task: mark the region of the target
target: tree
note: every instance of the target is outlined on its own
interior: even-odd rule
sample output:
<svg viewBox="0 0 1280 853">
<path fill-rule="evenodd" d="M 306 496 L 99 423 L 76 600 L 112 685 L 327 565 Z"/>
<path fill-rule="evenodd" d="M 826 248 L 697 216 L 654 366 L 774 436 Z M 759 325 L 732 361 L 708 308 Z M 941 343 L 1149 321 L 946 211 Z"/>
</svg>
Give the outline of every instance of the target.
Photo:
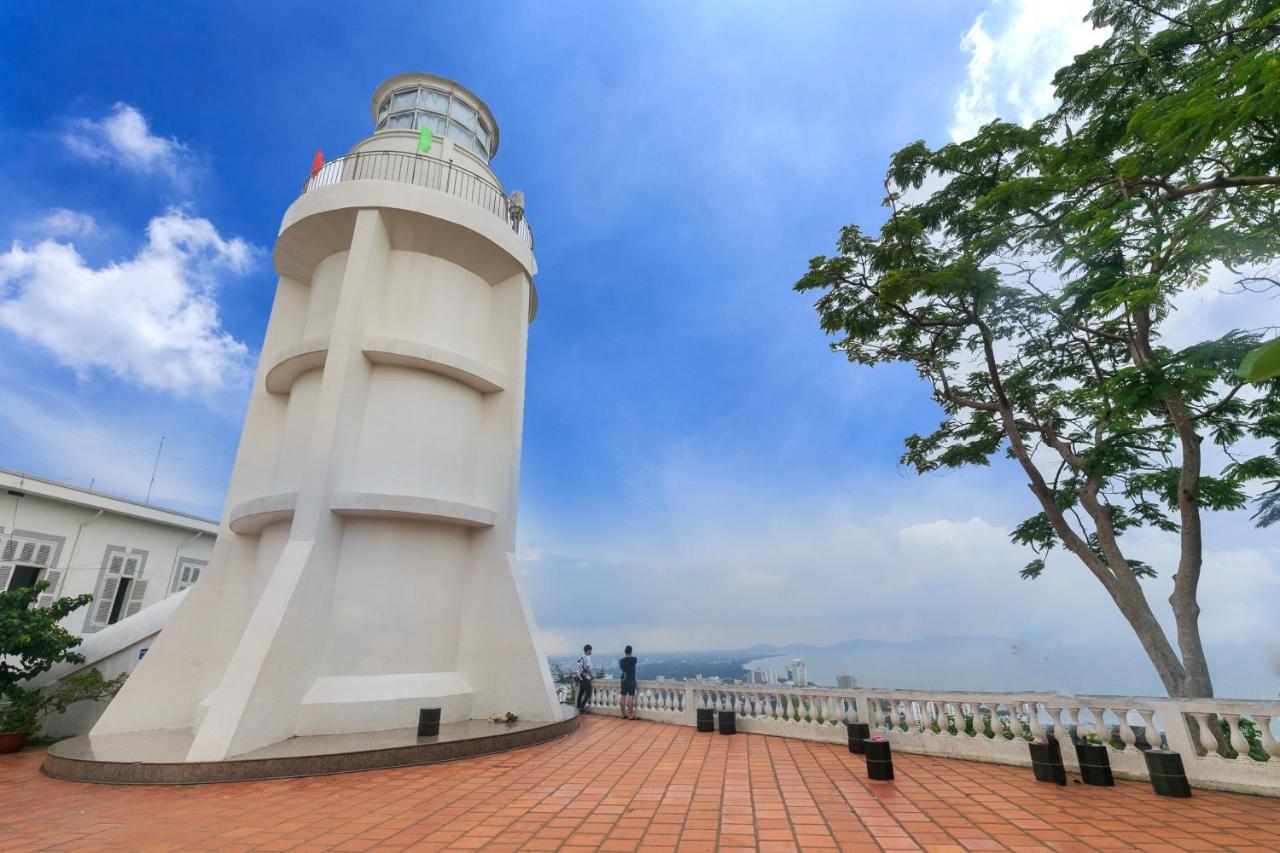
<svg viewBox="0 0 1280 853">
<path fill-rule="evenodd" d="M 83 641 L 59 625 L 60 621 L 73 611 L 89 603 L 91 595 L 58 598 L 49 607 L 34 607 L 36 600 L 49 586 L 48 581 L 39 581 L 35 586 L 0 592 L 0 698 L 13 704 L 13 719 L 17 719 L 16 711 L 24 709 L 30 710 L 32 693 L 21 686 L 22 682 L 41 674 L 59 662 L 82 663 L 84 658 L 73 650 Z"/>
<path fill-rule="evenodd" d="M 931 388 L 946 417 L 934 433 L 907 437 L 903 462 L 921 472 L 987 463 L 1001 451 L 1019 465 L 1040 510 L 1015 528 L 1011 538 L 1037 552 L 1022 577 L 1040 577 L 1050 552 L 1063 548 L 1101 583 L 1133 629 L 1171 697 L 1214 695 L 1198 625 L 1204 513 L 1258 504 L 1261 524 L 1280 518 L 1280 383 L 1273 379 L 1247 386 L 1236 370 L 1263 339 L 1262 330 L 1237 330 L 1177 351 L 1161 342 L 1161 331 L 1180 293 L 1203 285 L 1214 270 L 1236 271 L 1241 285 L 1278 285 L 1262 268 L 1280 253 L 1280 10 L 1272 0 L 1096 0 L 1088 18 L 1110 35 L 1054 77 L 1060 108 L 1028 127 L 993 121 L 970 140 L 933 149 L 918 141 L 893 154 L 886 178 L 888 218 L 875 237 L 850 224 L 840 232 L 836 256 L 815 258 L 795 289 L 823 291 L 816 305 L 823 330 L 839 339 L 831 346 L 861 364 L 910 362 Z M 1131 552 L 1126 534 L 1144 527 L 1177 534 L 1179 550 L 1170 605 L 1177 631 L 1166 636 L 1141 586 L 1159 570 Z"/>
<path fill-rule="evenodd" d="M 17 689 L 9 705 L 0 710 L 0 732 L 19 732 L 28 734 L 40 731 L 47 717 L 52 714 L 60 714 L 76 703 L 87 701 L 101 702 L 114 697 L 127 677 L 127 673 L 108 680 L 95 667 L 68 675 L 46 690 Z"/>
</svg>

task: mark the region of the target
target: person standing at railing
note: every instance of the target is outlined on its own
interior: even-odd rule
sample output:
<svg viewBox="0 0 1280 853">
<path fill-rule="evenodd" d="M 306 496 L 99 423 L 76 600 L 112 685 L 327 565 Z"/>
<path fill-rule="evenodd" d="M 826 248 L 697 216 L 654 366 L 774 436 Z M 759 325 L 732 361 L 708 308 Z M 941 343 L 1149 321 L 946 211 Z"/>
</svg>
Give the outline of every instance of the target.
<svg viewBox="0 0 1280 853">
<path fill-rule="evenodd" d="M 592 647 L 589 643 L 583 646 L 583 655 L 579 657 L 574 667 L 574 677 L 578 687 L 578 692 L 576 705 L 579 713 L 589 713 L 588 705 L 592 694 L 592 683 L 594 676 L 592 658 Z"/>
<path fill-rule="evenodd" d="M 624 656 L 619 661 L 619 667 L 621 674 L 620 705 L 622 719 L 637 719 L 635 715 L 635 708 L 637 687 L 636 668 L 638 660 L 633 654 L 632 645 L 627 645 L 624 650 Z"/>
</svg>

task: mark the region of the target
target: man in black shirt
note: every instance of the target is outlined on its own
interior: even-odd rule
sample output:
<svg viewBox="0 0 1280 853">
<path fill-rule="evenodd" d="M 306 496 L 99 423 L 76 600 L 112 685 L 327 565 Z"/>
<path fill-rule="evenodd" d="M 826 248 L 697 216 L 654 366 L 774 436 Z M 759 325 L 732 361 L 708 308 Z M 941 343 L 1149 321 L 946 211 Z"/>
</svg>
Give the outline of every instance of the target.
<svg viewBox="0 0 1280 853">
<path fill-rule="evenodd" d="M 623 719 L 636 719 L 635 708 L 637 685 L 636 671 L 637 659 L 632 653 L 632 646 L 628 645 L 624 649 L 625 656 L 619 660 L 619 666 L 621 673 L 620 709 Z"/>
</svg>

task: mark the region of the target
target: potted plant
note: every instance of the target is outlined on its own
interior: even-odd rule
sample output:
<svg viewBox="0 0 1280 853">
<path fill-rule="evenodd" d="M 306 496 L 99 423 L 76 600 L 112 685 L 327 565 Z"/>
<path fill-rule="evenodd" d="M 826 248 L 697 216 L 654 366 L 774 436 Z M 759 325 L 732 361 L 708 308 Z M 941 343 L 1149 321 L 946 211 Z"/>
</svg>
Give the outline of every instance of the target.
<svg viewBox="0 0 1280 853">
<path fill-rule="evenodd" d="M 125 680 L 126 674 L 108 680 L 96 669 L 89 669 L 66 676 L 45 690 L 30 690 L 18 687 L 12 689 L 10 703 L 0 709 L 0 754 L 18 751 L 24 744 L 28 736 L 41 730 L 48 715 L 63 712 L 73 704 L 83 701 L 100 701 L 113 697 Z"/>
<path fill-rule="evenodd" d="M 42 704 L 49 695 L 21 687 L 22 683 L 62 662 L 82 663 L 84 658 L 73 650 L 82 641 L 59 624 L 67 615 L 90 602 L 92 595 L 59 598 L 47 607 L 34 607 L 38 597 L 50 586 L 46 580 L 32 586 L 0 592 L 0 704 L 0 752 L 19 750 L 28 735 L 38 730 L 38 725 L 53 706 L 48 706 L 42 713 Z"/>
</svg>

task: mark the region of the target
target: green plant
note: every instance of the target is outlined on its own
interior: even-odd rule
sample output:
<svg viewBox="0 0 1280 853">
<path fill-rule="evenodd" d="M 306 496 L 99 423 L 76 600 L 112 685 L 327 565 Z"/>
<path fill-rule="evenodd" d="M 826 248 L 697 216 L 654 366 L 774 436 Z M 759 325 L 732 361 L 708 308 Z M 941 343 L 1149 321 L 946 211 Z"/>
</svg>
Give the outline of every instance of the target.
<svg viewBox="0 0 1280 853">
<path fill-rule="evenodd" d="M 127 677 L 124 673 L 108 681 L 98 669 L 88 669 L 66 676 L 45 690 L 27 690 L 17 687 L 9 704 L 0 711 L 0 732 L 38 733 L 48 715 L 63 713 L 71 706 L 81 701 L 102 701 L 114 697 Z"/>
<path fill-rule="evenodd" d="M 1242 717 L 1237 720 L 1239 729 L 1249 745 L 1248 756 L 1256 761 L 1265 762 L 1271 759 L 1263 747 L 1262 740 L 1258 724 L 1252 719 Z M 1229 758 L 1236 758 L 1240 754 L 1230 746 L 1230 728 L 1227 720 L 1219 718 L 1218 723 L 1222 735 L 1219 739 L 1223 751 Z"/>
<path fill-rule="evenodd" d="M 58 623 L 72 612 L 90 602 L 92 595 L 59 598 L 47 607 L 35 607 L 37 599 L 49 586 L 48 581 L 39 581 L 34 586 L 0 592 L 0 699 L 9 702 L 0 718 L 0 731 L 34 732 L 46 712 L 44 694 L 21 687 L 21 683 L 45 672 L 58 663 L 82 663 L 84 658 L 73 650 L 82 640 L 65 629 Z"/>
</svg>

